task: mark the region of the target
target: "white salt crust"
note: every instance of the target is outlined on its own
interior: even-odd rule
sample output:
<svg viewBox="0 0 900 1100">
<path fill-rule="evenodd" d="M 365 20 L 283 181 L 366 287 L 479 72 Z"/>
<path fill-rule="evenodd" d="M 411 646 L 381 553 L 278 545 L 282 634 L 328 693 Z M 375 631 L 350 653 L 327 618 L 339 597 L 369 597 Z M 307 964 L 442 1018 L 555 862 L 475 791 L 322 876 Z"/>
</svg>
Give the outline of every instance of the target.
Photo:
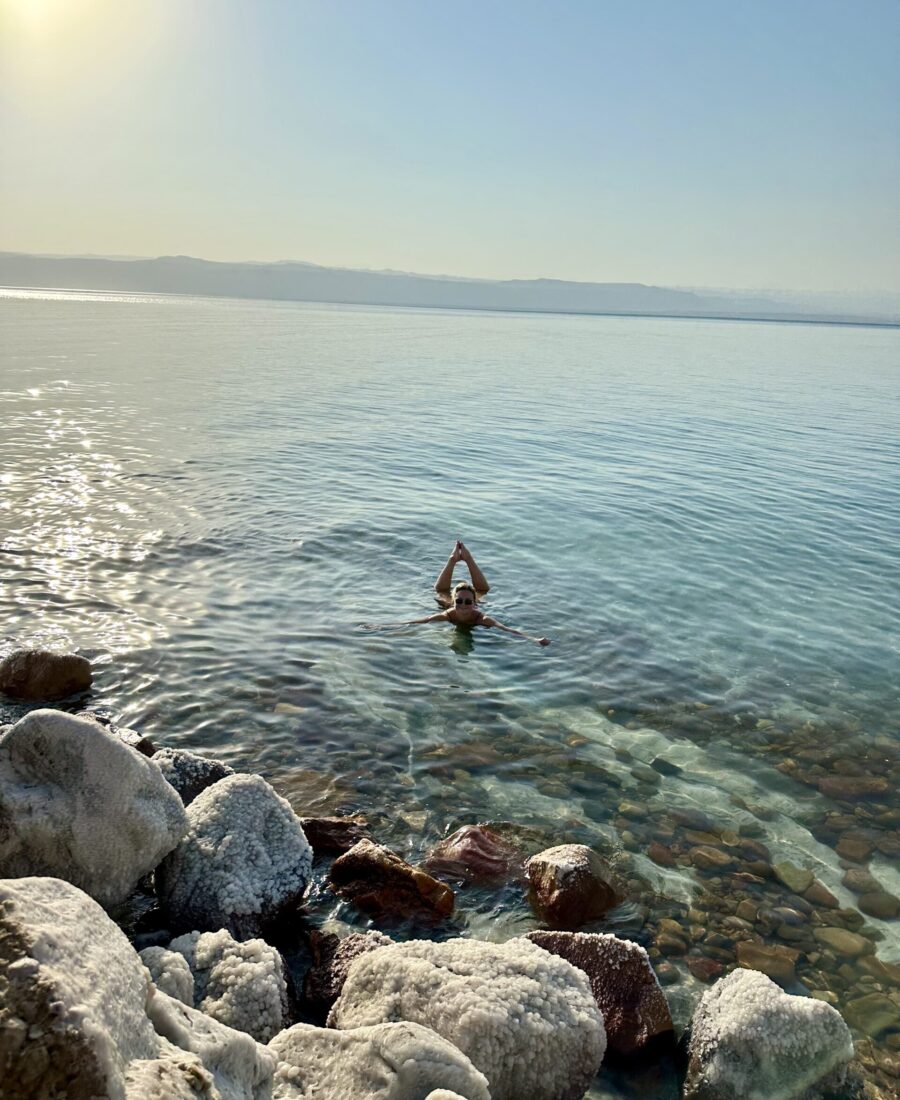
<svg viewBox="0 0 900 1100">
<path fill-rule="evenodd" d="M 329 1016 L 329 1026 L 343 1029 L 405 1020 L 429 1027 L 460 1049 L 486 1077 L 493 1100 L 578 1100 L 600 1067 L 606 1045 L 604 1025 L 585 974 L 562 959 L 523 939 L 497 944 L 459 939 L 448 942 L 414 941 L 382 947 L 357 959 L 350 967 L 346 983 Z"/>
</svg>

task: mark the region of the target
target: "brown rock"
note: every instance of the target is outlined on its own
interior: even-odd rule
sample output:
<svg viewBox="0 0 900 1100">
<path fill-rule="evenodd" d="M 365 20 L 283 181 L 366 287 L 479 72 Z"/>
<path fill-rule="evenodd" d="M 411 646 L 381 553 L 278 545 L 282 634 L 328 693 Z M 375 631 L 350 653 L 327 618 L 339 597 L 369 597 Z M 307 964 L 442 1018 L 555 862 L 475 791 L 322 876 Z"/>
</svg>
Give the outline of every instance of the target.
<svg viewBox="0 0 900 1100">
<path fill-rule="evenodd" d="M 571 929 L 601 917 L 623 899 L 623 893 L 612 871 L 600 856 L 586 845 L 566 844 L 547 849 L 530 858 L 524 866 L 531 886 L 529 899 L 535 912 L 552 928 Z"/>
<path fill-rule="evenodd" d="M 860 911 L 867 915 L 882 919 L 892 919 L 900 915 L 900 899 L 883 890 L 864 894 L 859 897 L 858 904 Z"/>
<path fill-rule="evenodd" d="M 428 869 L 447 878 L 476 882 L 501 882 L 512 877 L 521 865 L 521 852 L 502 838 L 487 825 L 477 824 L 462 827 L 439 843 L 428 856 L 426 862 Z"/>
<path fill-rule="evenodd" d="M 869 870 L 855 867 L 847 869 L 842 878 L 843 885 L 854 893 L 861 894 L 869 893 L 881 890 L 882 886 Z"/>
<path fill-rule="evenodd" d="M 881 1032 L 900 1028 L 900 1007 L 883 994 L 873 993 L 848 1002 L 845 1007 L 843 1014 L 848 1024 L 855 1029 L 873 1038 L 878 1036 Z"/>
<path fill-rule="evenodd" d="M 388 936 L 376 931 L 350 934 L 342 940 L 335 934 L 313 930 L 310 941 L 314 962 L 305 975 L 303 990 L 305 1005 L 313 1016 L 324 1020 L 342 990 L 350 966 L 355 959 L 366 953 L 394 942 Z"/>
<path fill-rule="evenodd" d="M 316 818 L 312 817 L 301 817 L 301 824 L 315 855 L 341 854 L 350 850 L 358 841 L 368 838 L 366 819 L 360 815 Z"/>
<path fill-rule="evenodd" d="M 814 906 L 825 908 L 834 909 L 839 908 L 840 904 L 839 900 L 819 881 L 815 880 L 808 890 L 803 893 L 803 897 Z"/>
<path fill-rule="evenodd" d="M 647 850 L 648 857 L 654 862 L 661 866 L 668 867 L 674 867 L 678 864 L 674 854 L 670 848 L 656 841 L 652 841 Z"/>
<path fill-rule="evenodd" d="M 669 815 L 677 824 L 689 829 L 710 833 L 715 833 L 716 827 L 712 820 L 702 811 L 690 809 L 674 809 L 669 811 Z"/>
<path fill-rule="evenodd" d="M 790 890 L 798 894 L 803 894 L 812 884 L 814 880 L 813 872 L 805 868 L 800 868 L 788 860 L 778 863 L 773 866 L 774 873 L 777 879 Z"/>
<path fill-rule="evenodd" d="M 846 832 L 841 835 L 835 848 L 836 852 L 841 858 L 860 863 L 865 862 L 870 856 L 874 847 L 870 838 L 863 833 L 855 832 Z"/>
<path fill-rule="evenodd" d="M 707 845 L 691 848 L 689 854 L 692 864 L 701 870 L 710 871 L 721 871 L 735 866 L 735 859 L 727 853 Z"/>
<path fill-rule="evenodd" d="M 859 801 L 882 796 L 888 793 L 890 786 L 887 779 L 880 777 L 859 777 L 837 776 L 832 775 L 818 780 L 818 788 L 823 794 L 838 801 Z"/>
<path fill-rule="evenodd" d="M 796 981 L 795 964 L 801 953 L 795 949 L 780 945 L 768 945 L 749 942 L 737 943 L 736 951 L 739 967 L 760 971 L 782 985 L 791 985 Z"/>
<path fill-rule="evenodd" d="M 755 923 L 758 915 L 758 906 L 752 901 L 745 898 L 739 903 L 736 911 L 736 915 L 744 920 Z"/>
<path fill-rule="evenodd" d="M 687 941 L 681 937 L 667 932 L 663 932 L 658 934 L 655 941 L 655 945 L 662 955 L 669 956 L 678 956 L 686 954 L 689 948 Z"/>
<path fill-rule="evenodd" d="M 847 958 L 854 958 L 861 955 L 874 953 L 874 948 L 871 941 L 856 933 L 843 928 L 828 927 L 814 929 L 813 934 L 817 942 L 841 956 Z"/>
<path fill-rule="evenodd" d="M 396 916 L 418 916 L 445 917 L 453 911 L 455 900 L 454 891 L 447 885 L 423 871 L 413 867 L 390 850 L 367 839 L 359 841 L 348 851 L 336 859 L 330 870 L 330 882 L 338 892 L 365 911 Z"/>
<path fill-rule="evenodd" d="M 869 955 L 858 958 L 857 965 L 859 969 L 874 977 L 883 984 L 900 989 L 900 963 L 892 963 L 886 962 L 874 955 Z"/>
<path fill-rule="evenodd" d="M 705 982 L 710 982 L 722 975 L 724 968 L 723 963 L 715 959 L 704 957 L 688 957 L 686 961 L 688 968 L 693 976 L 699 980 Z"/>
<path fill-rule="evenodd" d="M 563 958 L 586 973 L 595 999 L 603 1015 L 609 1050 L 617 1055 L 630 1056 L 643 1049 L 655 1039 L 674 1040 L 673 1025 L 666 1000 L 643 948 L 631 942 L 606 934 L 537 931 L 527 934 L 527 938 L 546 950 Z"/>
<path fill-rule="evenodd" d="M 47 701 L 60 699 L 89 689 L 92 682 L 92 672 L 90 663 L 86 658 L 73 654 L 60 654 L 38 649 L 23 649 L 12 652 L 0 664 L 0 691 L 14 698 L 32 701 Z"/>
</svg>

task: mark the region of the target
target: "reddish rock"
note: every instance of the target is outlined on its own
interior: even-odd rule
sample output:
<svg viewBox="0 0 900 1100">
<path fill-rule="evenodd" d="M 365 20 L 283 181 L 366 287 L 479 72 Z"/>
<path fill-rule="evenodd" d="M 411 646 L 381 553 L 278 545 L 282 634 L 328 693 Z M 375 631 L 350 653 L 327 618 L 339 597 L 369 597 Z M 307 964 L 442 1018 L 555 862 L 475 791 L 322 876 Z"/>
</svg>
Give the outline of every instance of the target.
<svg viewBox="0 0 900 1100">
<path fill-rule="evenodd" d="M 525 868 L 531 887 L 529 899 L 536 914 L 553 928 L 571 929 L 600 918 L 623 899 L 623 894 L 611 869 L 599 855 L 585 845 L 565 844 L 548 849 L 533 856 L 527 861 Z"/>
<path fill-rule="evenodd" d="M 690 849 L 689 854 L 690 859 L 694 866 L 701 870 L 716 872 L 735 867 L 735 861 L 732 856 L 727 853 L 708 845 L 702 845 Z"/>
<path fill-rule="evenodd" d="M 860 863 L 864 862 L 870 857 L 874 846 L 872 841 L 865 833 L 855 832 L 845 832 L 840 837 L 835 848 L 837 854 L 844 859 Z"/>
<path fill-rule="evenodd" d="M 715 959 L 704 957 L 688 957 L 685 961 L 692 975 L 699 980 L 708 983 L 719 977 L 724 969 L 723 963 Z"/>
<path fill-rule="evenodd" d="M 544 949 L 563 958 L 587 974 L 595 1000 L 603 1015 L 609 1051 L 622 1056 L 630 1056 L 642 1050 L 654 1040 L 674 1040 L 673 1025 L 666 1000 L 650 964 L 646 951 L 637 944 L 606 934 L 537 931 L 527 934 L 527 938 Z"/>
<path fill-rule="evenodd" d="M 677 863 L 676 857 L 670 848 L 663 845 L 657 841 L 653 841 L 649 846 L 647 850 L 648 857 L 654 862 L 661 866 L 668 867 L 675 867 Z"/>
<path fill-rule="evenodd" d="M 455 893 L 449 886 L 423 871 L 413 867 L 390 850 L 367 839 L 358 842 L 347 852 L 337 858 L 331 868 L 329 878 L 334 888 L 364 911 L 395 916 L 420 916 L 447 917 L 454 909 Z"/>
<path fill-rule="evenodd" d="M 464 826 L 440 842 L 430 853 L 425 864 L 429 870 L 447 878 L 476 882 L 506 881 L 521 868 L 522 856 L 518 850 L 502 838 L 486 824 Z"/>
<path fill-rule="evenodd" d="M 893 919 L 900 915 L 900 899 L 883 890 L 863 894 L 859 898 L 857 903 L 861 912 L 867 915 L 882 919 Z"/>
<path fill-rule="evenodd" d="M 347 977 L 350 966 L 358 957 L 380 947 L 392 944 L 393 940 L 379 932 L 353 933 L 343 939 L 332 933 L 313 931 L 310 942 L 313 956 L 313 963 L 305 976 L 303 989 L 305 1005 L 312 1015 L 324 1019 L 339 996 Z"/>
<path fill-rule="evenodd" d="M 0 664 L 0 691 L 13 698 L 31 701 L 49 701 L 59 699 L 88 690 L 92 682 L 92 672 L 90 663 L 86 658 L 73 654 L 61 654 L 39 649 L 23 649 L 12 652 Z"/>
<path fill-rule="evenodd" d="M 866 868 L 848 868 L 842 878 L 843 885 L 855 893 L 862 894 L 878 891 L 884 888 Z"/>
<path fill-rule="evenodd" d="M 324 855 L 339 854 L 349 851 L 358 841 L 368 838 L 366 819 L 358 814 L 353 816 L 316 818 L 308 817 L 301 818 L 301 824 L 315 855 Z"/>
<path fill-rule="evenodd" d="M 856 801 L 883 796 L 889 792 L 890 785 L 887 779 L 882 777 L 855 777 L 831 775 L 819 780 L 818 787 L 822 794 L 839 801 Z"/>
</svg>

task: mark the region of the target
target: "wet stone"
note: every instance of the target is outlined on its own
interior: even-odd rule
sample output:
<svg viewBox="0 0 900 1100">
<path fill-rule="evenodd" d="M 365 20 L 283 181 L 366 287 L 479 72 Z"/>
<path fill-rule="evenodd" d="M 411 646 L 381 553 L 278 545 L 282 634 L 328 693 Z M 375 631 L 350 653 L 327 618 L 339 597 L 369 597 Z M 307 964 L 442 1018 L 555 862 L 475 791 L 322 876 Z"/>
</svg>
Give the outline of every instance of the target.
<svg viewBox="0 0 900 1100">
<path fill-rule="evenodd" d="M 675 823 L 683 827 L 709 833 L 715 832 L 715 824 L 706 814 L 699 810 L 678 808 L 669 810 L 669 814 Z"/>
<path fill-rule="evenodd" d="M 631 769 L 630 773 L 634 778 L 640 782 L 651 785 L 656 785 L 660 783 L 660 773 L 647 765 L 637 764 Z"/>
<path fill-rule="evenodd" d="M 504 881 L 521 871 L 522 857 L 520 851 L 485 824 L 465 825 L 440 842 L 427 856 L 426 865 L 430 871 L 447 878 L 476 882 Z"/>
<path fill-rule="evenodd" d="M 872 893 L 883 889 L 881 884 L 868 869 L 852 867 L 846 870 L 842 878 L 842 884 L 851 891 L 858 894 Z"/>
<path fill-rule="evenodd" d="M 677 863 L 676 857 L 670 848 L 655 841 L 649 845 L 647 852 L 648 857 L 654 862 L 661 866 L 668 867 L 675 867 Z"/>
<path fill-rule="evenodd" d="M 883 1032 L 900 1028 L 900 1007 L 883 994 L 874 993 L 848 1002 L 845 1006 L 843 1014 L 848 1024 L 853 1028 L 873 1038 L 877 1037 Z"/>
<path fill-rule="evenodd" d="M 816 879 L 807 891 L 803 894 L 804 899 L 814 906 L 825 908 L 838 908 L 840 904 L 839 900 L 821 883 Z"/>
<path fill-rule="evenodd" d="M 699 980 L 708 983 L 721 976 L 724 969 L 723 963 L 715 959 L 707 957 L 687 957 L 686 963 L 692 975 Z"/>
<path fill-rule="evenodd" d="M 338 893 L 346 897 L 364 911 L 393 916 L 419 916 L 446 917 L 452 912 L 455 902 L 454 891 L 447 885 L 423 871 L 413 867 L 390 850 L 369 840 L 361 840 L 348 851 L 336 859 L 330 870 L 329 880 Z"/>
<path fill-rule="evenodd" d="M 768 945 L 749 942 L 742 942 L 737 945 L 736 954 L 739 965 L 744 968 L 760 971 L 782 985 L 792 985 L 796 980 L 795 966 L 800 953 L 796 949 L 779 945 Z"/>
<path fill-rule="evenodd" d="M 623 892 L 617 877 L 607 863 L 596 852 L 584 845 L 567 844 L 547 849 L 530 858 L 525 866 L 530 885 L 529 899 L 536 914 L 552 928 L 572 929 L 599 918 L 623 899 Z"/>
<path fill-rule="evenodd" d="M 818 787 L 821 793 L 837 801 L 848 802 L 853 802 L 881 797 L 889 793 L 890 787 L 888 780 L 882 777 L 861 777 L 829 776 L 818 781 Z"/>
<path fill-rule="evenodd" d="M 798 894 L 803 894 L 812 884 L 814 880 L 814 875 L 812 871 L 804 868 L 800 868 L 789 861 L 783 861 L 773 865 L 773 870 L 776 878 L 790 890 Z"/>
<path fill-rule="evenodd" d="M 863 833 L 844 832 L 836 843 L 835 851 L 841 858 L 855 862 L 863 863 L 870 857 L 874 847 L 872 840 Z"/>
<path fill-rule="evenodd" d="M 886 891 L 877 891 L 861 895 L 858 900 L 858 906 L 862 913 L 881 919 L 893 919 L 900 915 L 900 900 Z"/>
<path fill-rule="evenodd" d="M 839 956 L 847 958 L 854 958 L 861 955 L 874 953 L 874 947 L 868 939 L 844 928 L 831 927 L 815 928 L 813 934 L 816 941 Z"/>
<path fill-rule="evenodd" d="M 360 840 L 368 836 L 366 819 L 360 815 L 321 818 L 301 817 L 301 825 L 316 855 L 340 854 L 346 852 Z"/>
<path fill-rule="evenodd" d="M 650 766 L 661 775 L 670 777 L 680 775 L 682 771 L 681 767 L 663 757 L 656 757 L 651 762 Z"/>
<path fill-rule="evenodd" d="M 720 850 L 707 845 L 691 848 L 689 855 L 694 866 L 705 871 L 720 871 L 735 866 L 735 861 L 732 856 Z"/>
</svg>

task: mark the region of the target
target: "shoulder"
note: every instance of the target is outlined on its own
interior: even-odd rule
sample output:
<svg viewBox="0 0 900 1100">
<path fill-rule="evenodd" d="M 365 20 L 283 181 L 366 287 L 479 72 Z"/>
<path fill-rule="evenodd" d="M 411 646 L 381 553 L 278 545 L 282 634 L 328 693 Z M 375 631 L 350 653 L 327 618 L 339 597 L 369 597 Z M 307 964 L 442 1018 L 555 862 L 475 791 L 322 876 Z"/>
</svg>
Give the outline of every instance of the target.
<svg viewBox="0 0 900 1100">
<path fill-rule="evenodd" d="M 487 615 L 482 614 L 479 624 L 487 628 L 493 627 L 497 625 L 496 620 L 491 617 Z"/>
</svg>

